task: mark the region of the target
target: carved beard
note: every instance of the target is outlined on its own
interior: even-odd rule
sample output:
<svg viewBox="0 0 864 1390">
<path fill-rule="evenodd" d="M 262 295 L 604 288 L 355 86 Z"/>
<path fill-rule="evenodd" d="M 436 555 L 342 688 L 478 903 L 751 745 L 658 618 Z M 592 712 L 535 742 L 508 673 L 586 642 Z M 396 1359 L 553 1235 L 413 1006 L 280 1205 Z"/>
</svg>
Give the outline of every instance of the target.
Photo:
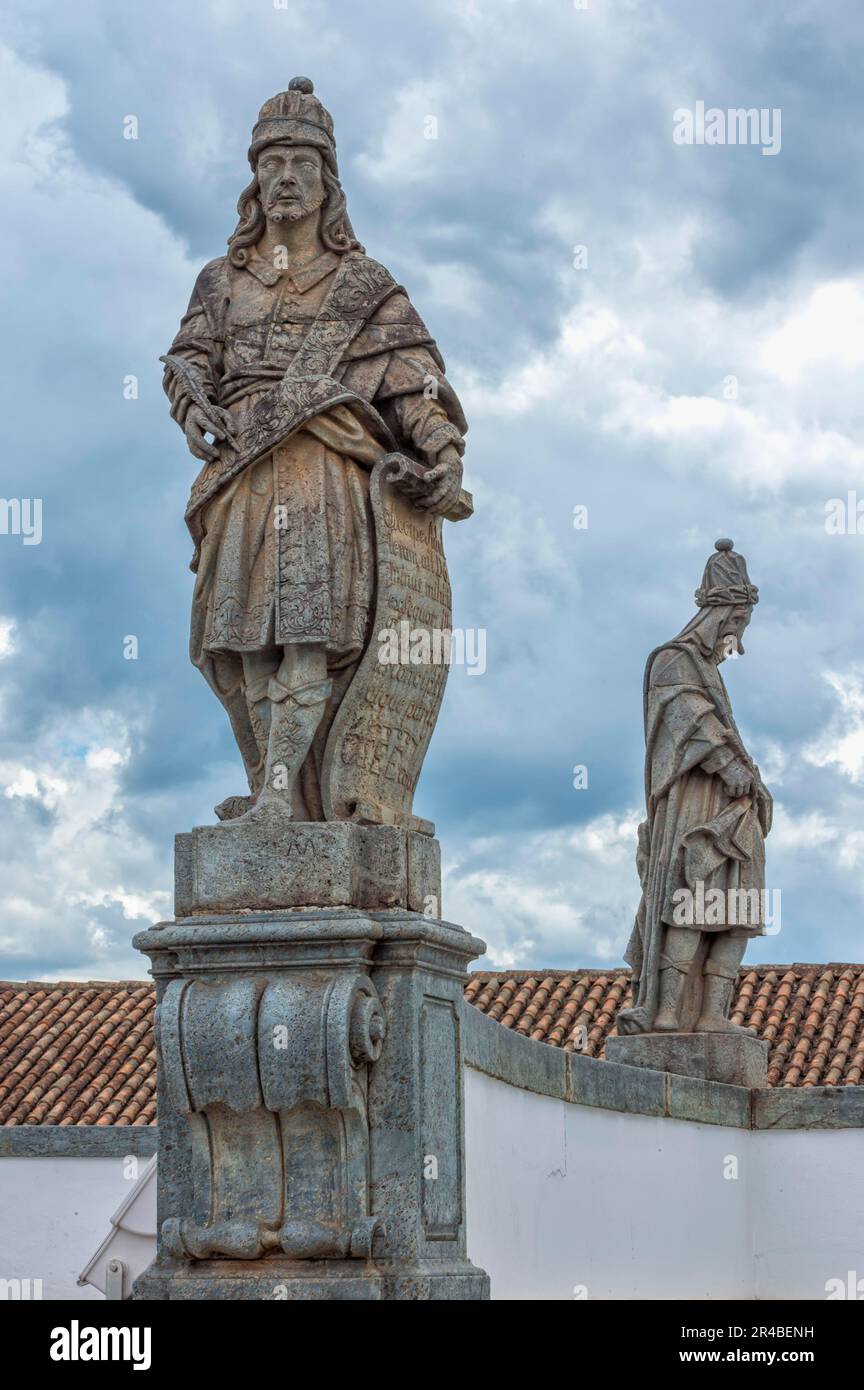
<svg viewBox="0 0 864 1390">
<path fill-rule="evenodd" d="M 321 189 L 315 193 L 308 195 L 301 194 L 290 210 L 280 211 L 281 210 L 271 211 L 272 207 L 280 201 L 278 197 L 268 199 L 267 214 L 274 223 L 278 223 L 284 220 L 297 221 L 309 215 L 322 206 L 326 198 L 325 191 Z"/>
</svg>

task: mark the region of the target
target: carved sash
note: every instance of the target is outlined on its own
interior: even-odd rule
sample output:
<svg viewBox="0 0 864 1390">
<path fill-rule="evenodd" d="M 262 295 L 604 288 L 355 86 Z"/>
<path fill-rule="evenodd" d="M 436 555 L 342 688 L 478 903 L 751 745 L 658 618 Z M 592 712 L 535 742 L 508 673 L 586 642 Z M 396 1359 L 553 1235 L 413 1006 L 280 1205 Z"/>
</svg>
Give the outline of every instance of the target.
<svg viewBox="0 0 864 1390">
<path fill-rule="evenodd" d="M 186 512 L 186 522 L 197 544 L 204 535 L 199 513 L 210 500 L 248 466 L 267 454 L 314 416 L 338 404 L 349 404 L 389 449 L 395 447 L 395 441 L 374 407 L 332 377 L 349 346 L 381 303 L 399 289 L 385 268 L 363 256 L 348 253 L 342 258 L 328 294 L 284 377 L 248 412 L 239 431 L 236 449 L 222 444 L 219 459 L 207 463 L 194 482 Z"/>
</svg>

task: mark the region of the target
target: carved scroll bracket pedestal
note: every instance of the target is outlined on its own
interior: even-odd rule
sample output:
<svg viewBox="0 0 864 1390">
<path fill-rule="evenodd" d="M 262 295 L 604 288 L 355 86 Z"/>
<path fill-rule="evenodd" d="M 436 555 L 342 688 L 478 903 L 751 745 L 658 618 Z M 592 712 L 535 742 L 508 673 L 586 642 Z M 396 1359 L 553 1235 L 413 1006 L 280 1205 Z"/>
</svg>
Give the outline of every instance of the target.
<svg viewBox="0 0 864 1390">
<path fill-rule="evenodd" d="M 177 837 L 178 918 L 137 935 L 134 945 L 150 957 L 157 990 L 159 1157 L 157 1258 L 133 1288 L 135 1299 L 240 1300 L 350 1299 L 379 1300 L 488 1299 L 488 1277 L 467 1260 L 465 1240 L 463 1095 L 460 1013 L 466 965 L 486 948 L 464 930 L 416 910 L 421 901 L 441 904 L 437 843 L 397 828 L 284 822 L 278 831 L 266 823 L 219 827 Z M 241 907 L 221 848 L 243 851 L 236 878 L 250 905 Z M 273 881 L 282 884 L 283 906 L 272 907 Z"/>
</svg>

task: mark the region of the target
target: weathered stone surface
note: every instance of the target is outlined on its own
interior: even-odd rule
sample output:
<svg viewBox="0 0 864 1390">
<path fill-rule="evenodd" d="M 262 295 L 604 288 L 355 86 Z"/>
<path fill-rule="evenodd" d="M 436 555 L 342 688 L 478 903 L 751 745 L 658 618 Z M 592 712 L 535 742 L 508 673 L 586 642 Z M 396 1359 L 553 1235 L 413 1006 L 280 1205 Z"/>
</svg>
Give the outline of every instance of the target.
<svg viewBox="0 0 864 1390">
<path fill-rule="evenodd" d="M 431 336 L 403 290 L 381 264 L 366 255 L 354 235 L 339 178 L 332 120 L 307 78 L 296 78 L 261 108 L 248 154 L 254 178 L 240 198 L 240 219 L 227 253 L 204 268 L 165 362 L 165 388 L 191 453 L 204 464 L 193 486 L 185 517 L 196 546 L 190 656 L 226 710 L 244 764 L 249 792 L 226 798 L 215 810 L 227 821 L 278 803 L 300 821 L 353 820 L 431 830 L 413 814 L 413 795 L 442 699 L 449 664 L 450 590 L 442 541 L 442 522 L 471 516 L 471 500 L 461 489 L 465 417 Z M 445 661 L 415 648 L 395 662 L 380 663 L 380 629 L 403 624 L 446 647 Z"/>
<path fill-rule="evenodd" d="M 756 1088 L 767 1086 L 768 1043 L 745 1034 L 715 1033 L 652 1033 L 606 1039 L 606 1054 L 608 1061 L 691 1077 L 696 1077 L 733 1086 Z"/>
<path fill-rule="evenodd" d="M 742 1085 L 667 1072 L 665 1076 L 666 1090 L 666 1114 L 668 1118 L 747 1129 L 752 1125 L 752 1097 L 760 1093 Z"/>
<path fill-rule="evenodd" d="M 239 1268 L 230 1261 L 200 1262 L 180 1270 L 156 1263 L 136 1281 L 133 1296 L 138 1301 L 423 1301 L 483 1301 L 489 1298 L 489 1277 L 459 1261 L 450 1266 L 440 1261 L 427 1261 L 410 1268 L 378 1260 L 362 1272 L 336 1261 L 310 1261 L 302 1270 L 294 1263 L 274 1259 L 260 1262 L 253 1268 Z"/>
<path fill-rule="evenodd" d="M 753 1127 L 759 1129 L 839 1129 L 864 1127 L 864 1085 L 847 1085 L 843 1086 L 772 1087 L 756 1092 L 753 1098 Z"/>
<path fill-rule="evenodd" d="M 744 654 L 741 639 L 759 597 L 742 556 L 734 552 L 732 540 L 718 539 L 695 596 L 698 612 L 675 638 L 655 648 L 648 657 L 644 678 L 645 774 L 647 819 L 639 826 L 637 856 L 642 896 L 625 958 L 633 968 L 633 1006 L 620 1011 L 615 1024 L 620 1035 L 694 1032 L 744 1034 L 745 1029 L 728 1018 L 735 980 L 748 938 L 765 930 L 766 912 L 764 839 L 771 827 L 772 799 L 741 740 L 718 666 L 728 658 Z"/>
<path fill-rule="evenodd" d="M 751 1123 L 751 1091 L 744 1087 L 656 1070 L 646 1066 L 586 1057 L 526 1038 L 502 1026 L 466 1001 L 462 1010 L 465 1065 L 514 1086 L 575 1104 L 621 1112 L 695 1121 L 708 1124 L 749 1128 Z"/>
<path fill-rule="evenodd" d="M 327 820 L 360 816 L 375 822 L 413 826 L 413 794 L 440 708 L 449 671 L 451 617 L 451 593 L 443 547 L 442 518 L 422 513 L 394 482 L 411 462 L 397 454 L 388 456 L 372 470 L 369 493 L 376 538 L 376 605 L 372 628 L 377 639 L 368 646 L 340 706 L 329 735 L 322 771 L 323 806 Z"/>
<path fill-rule="evenodd" d="M 196 916 L 158 925 L 135 939 L 151 958 L 159 1002 L 157 1041 L 160 1139 L 158 1259 L 136 1286 L 136 1298 L 207 1299 L 459 1299 L 488 1297 L 488 1280 L 465 1255 L 462 994 L 467 963 L 485 948 L 461 928 L 405 910 L 364 911 L 347 908 Z"/>
<path fill-rule="evenodd" d="M 630 1066 L 619 1066 L 612 1060 L 602 1061 L 596 1058 L 584 1057 L 574 1053 L 570 1058 L 570 1093 L 568 1097 L 574 1103 L 623 1112 L 662 1116 L 665 1112 L 665 1078 L 661 1071 L 647 1067 L 640 1071 Z"/>
<path fill-rule="evenodd" d="M 149 1158 L 158 1151 L 158 1126 L 94 1125 L 25 1124 L 0 1126 L 0 1159 L 10 1157 L 57 1157 L 82 1158 L 139 1156 Z"/>
<path fill-rule="evenodd" d="M 333 907 L 348 905 L 371 909 L 399 907 L 431 912 L 440 916 L 441 889 L 440 846 L 434 838 L 394 826 L 371 826 L 348 822 L 293 822 L 276 809 L 251 819 L 230 820 L 214 826 L 200 827 L 176 837 L 175 872 L 175 913 L 179 918 L 194 914 L 245 910 L 264 911 L 306 906 Z"/>
</svg>

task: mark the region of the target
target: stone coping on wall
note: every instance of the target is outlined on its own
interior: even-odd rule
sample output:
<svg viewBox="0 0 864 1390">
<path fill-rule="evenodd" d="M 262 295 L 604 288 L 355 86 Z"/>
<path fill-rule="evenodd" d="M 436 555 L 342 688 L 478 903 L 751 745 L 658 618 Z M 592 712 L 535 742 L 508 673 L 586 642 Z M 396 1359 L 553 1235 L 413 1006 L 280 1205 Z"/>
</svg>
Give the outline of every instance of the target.
<svg viewBox="0 0 864 1390">
<path fill-rule="evenodd" d="M 465 1065 L 510 1085 L 574 1104 L 622 1112 L 747 1129 L 835 1129 L 864 1127 L 864 1085 L 751 1089 L 661 1072 L 583 1056 L 514 1033 L 466 1002 L 462 1011 L 462 1045 Z"/>
<path fill-rule="evenodd" d="M 109 1158 L 130 1156 L 149 1157 L 158 1151 L 158 1127 L 154 1125 L 140 1126 L 103 1126 L 19 1125 L 15 1126 L 0 1126 L 0 1158 L 29 1157 Z"/>
</svg>

